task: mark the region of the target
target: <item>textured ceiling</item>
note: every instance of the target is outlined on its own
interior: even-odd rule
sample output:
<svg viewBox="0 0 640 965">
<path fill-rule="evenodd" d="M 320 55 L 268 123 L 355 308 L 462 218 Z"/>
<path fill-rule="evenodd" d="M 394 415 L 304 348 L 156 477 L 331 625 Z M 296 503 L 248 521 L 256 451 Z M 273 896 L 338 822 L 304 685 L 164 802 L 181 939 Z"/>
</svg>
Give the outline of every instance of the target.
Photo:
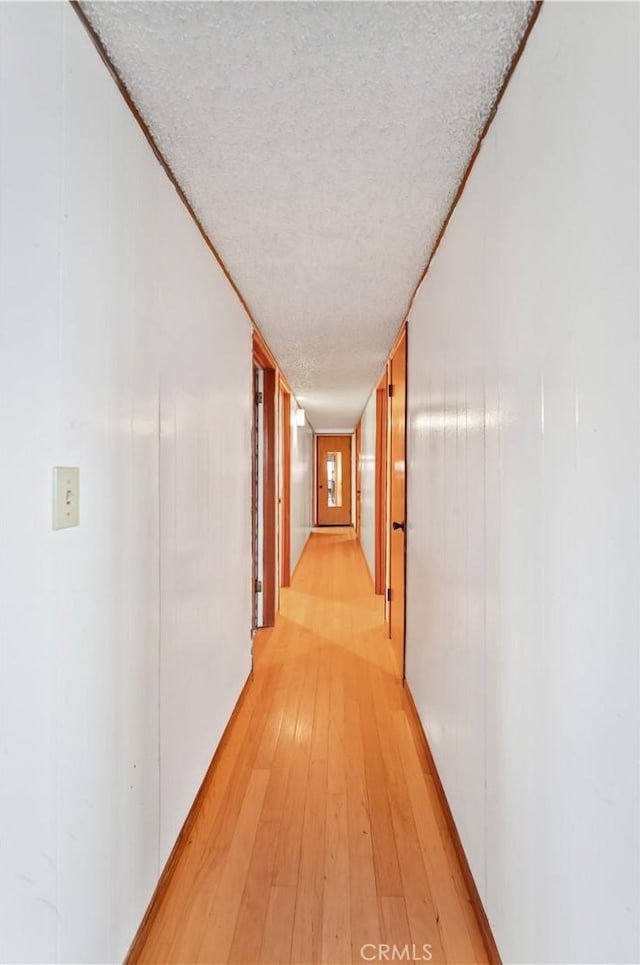
<svg viewBox="0 0 640 965">
<path fill-rule="evenodd" d="M 529 3 L 456 2 L 87 2 L 81 4 L 195 211 L 238 286 L 315 428 L 353 428 L 381 369 L 532 10 Z"/>
</svg>

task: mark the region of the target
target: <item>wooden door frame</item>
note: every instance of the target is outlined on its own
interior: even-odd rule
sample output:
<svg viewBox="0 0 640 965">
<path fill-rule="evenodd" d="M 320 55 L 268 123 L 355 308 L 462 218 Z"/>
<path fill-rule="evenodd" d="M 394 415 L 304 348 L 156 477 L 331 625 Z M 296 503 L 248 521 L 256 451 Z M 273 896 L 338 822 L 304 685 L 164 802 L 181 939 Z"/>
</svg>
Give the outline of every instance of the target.
<svg viewBox="0 0 640 965">
<path fill-rule="evenodd" d="M 376 388 L 376 427 L 375 450 L 375 503 L 374 514 L 375 552 L 374 581 L 376 594 L 386 595 L 387 577 L 386 565 L 387 553 L 387 477 L 388 427 L 387 423 L 388 395 L 388 373 L 386 368 Z"/>
<path fill-rule="evenodd" d="M 258 367 L 252 354 L 252 383 L 251 387 L 252 397 L 251 444 L 251 555 L 252 559 L 251 580 L 251 620 L 252 634 L 257 630 L 257 613 L 256 582 L 258 573 L 257 554 L 258 537 L 257 533 L 259 524 L 258 519 L 258 508 L 256 496 L 258 488 L 257 484 L 258 442 L 258 409 L 256 396 L 258 391 Z M 253 660 L 253 647 L 252 649 L 252 662 Z"/>
<path fill-rule="evenodd" d="M 280 587 L 290 587 L 291 577 L 291 433 L 291 395 L 280 380 L 282 460 L 281 472 L 280 533 Z"/>
<path fill-rule="evenodd" d="M 392 361 L 404 337 L 405 343 L 405 408 L 404 431 L 404 460 L 405 464 L 404 483 L 404 520 L 405 526 L 404 533 L 403 566 L 404 577 L 403 610 L 402 666 L 401 673 L 403 685 L 406 680 L 406 620 L 407 550 L 408 532 L 407 517 L 408 473 L 407 469 L 408 455 L 407 444 L 408 434 L 407 430 L 408 420 L 407 413 L 408 393 L 409 344 L 407 320 L 405 320 L 399 332 L 390 354 L 386 369 L 387 389 L 387 423 L 388 427 L 387 446 L 387 484 L 388 488 L 386 537 L 387 551 L 387 571 L 389 582 L 387 590 L 391 590 L 391 581 L 390 566 L 392 515 L 391 509 L 392 469 L 391 463 L 392 441 L 391 437 L 392 429 L 392 406 L 389 402 L 391 395 L 391 369 Z M 390 592 L 388 592 L 386 610 L 388 618 L 388 630 L 391 638 Z"/>
<path fill-rule="evenodd" d="M 276 421 L 277 387 L 277 369 L 273 357 L 259 334 L 254 330 L 253 339 L 253 365 L 263 370 L 263 414 L 264 436 L 263 459 L 263 529 L 262 604 L 263 626 L 272 626 L 275 622 L 277 587 L 277 543 L 276 539 L 277 513 L 276 483 L 277 467 L 277 425 Z M 254 504 L 253 510 L 254 518 L 257 510 Z"/>
<path fill-rule="evenodd" d="M 354 435 L 355 455 L 355 531 L 357 536 L 360 537 L 361 521 L 361 449 L 362 422 L 361 419 L 357 425 Z"/>
</svg>

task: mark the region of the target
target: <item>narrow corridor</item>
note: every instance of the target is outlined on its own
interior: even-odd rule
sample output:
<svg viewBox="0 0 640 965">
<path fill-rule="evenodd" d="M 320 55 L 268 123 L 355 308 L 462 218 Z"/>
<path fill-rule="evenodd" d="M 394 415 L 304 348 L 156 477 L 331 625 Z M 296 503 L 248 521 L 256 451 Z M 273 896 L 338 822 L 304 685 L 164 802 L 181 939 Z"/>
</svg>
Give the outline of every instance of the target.
<svg viewBox="0 0 640 965">
<path fill-rule="evenodd" d="M 384 945 L 397 946 L 403 961 L 487 962 L 486 951 L 406 694 L 395 673 L 379 595 L 375 596 L 354 530 L 312 534 L 289 590 L 284 590 L 276 626 L 256 636 L 253 677 L 223 742 L 188 843 L 184 848 L 137 960 L 144 962 L 338 963 L 389 960 Z"/>
</svg>

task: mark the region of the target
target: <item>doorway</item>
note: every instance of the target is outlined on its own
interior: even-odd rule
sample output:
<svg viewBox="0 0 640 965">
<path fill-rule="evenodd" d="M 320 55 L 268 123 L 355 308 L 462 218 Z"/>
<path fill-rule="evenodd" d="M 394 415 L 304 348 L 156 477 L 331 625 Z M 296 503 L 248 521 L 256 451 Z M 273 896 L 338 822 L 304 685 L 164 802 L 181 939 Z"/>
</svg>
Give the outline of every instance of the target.
<svg viewBox="0 0 640 965">
<path fill-rule="evenodd" d="M 265 481 L 265 441 L 264 408 L 262 403 L 264 396 L 264 370 L 254 366 L 254 407 L 253 486 L 253 597 L 253 628 L 264 627 L 263 610 L 264 561 L 264 503 Z"/>
<path fill-rule="evenodd" d="M 290 587 L 291 575 L 291 426 L 291 395 L 281 380 L 280 385 L 280 448 L 281 459 L 280 472 L 280 494 L 279 498 L 280 512 L 280 587 Z"/>
<path fill-rule="evenodd" d="M 274 625 L 275 619 L 277 588 L 276 583 L 277 549 L 276 535 L 277 517 L 276 481 L 277 475 L 276 449 L 277 443 L 276 405 L 277 399 L 277 372 L 262 340 L 254 333 L 253 344 L 254 396 L 252 488 L 253 572 L 253 630 Z"/>
<path fill-rule="evenodd" d="M 318 526 L 343 525 L 350 525 L 352 521 L 351 490 L 351 471 L 352 454 L 351 449 L 352 441 L 350 435 L 318 435 L 317 440 L 317 522 Z"/>
<path fill-rule="evenodd" d="M 358 537 L 360 537 L 361 531 L 362 499 L 362 493 L 361 489 L 362 483 L 361 451 L 362 445 L 362 421 L 360 420 L 356 428 L 355 435 L 355 466 L 356 476 L 355 495 L 356 499 L 355 508 L 355 530 Z"/>
<path fill-rule="evenodd" d="M 375 594 L 385 594 L 387 583 L 387 459 L 388 437 L 388 413 L 387 409 L 388 393 L 388 372 L 386 367 L 376 389 L 376 426 L 375 473 Z"/>
<path fill-rule="evenodd" d="M 389 622 L 391 642 L 399 675 L 404 679 L 405 620 L 406 523 L 406 376 L 407 338 L 405 329 L 392 355 L 389 366 L 390 447 L 390 516 L 389 549 Z"/>
</svg>

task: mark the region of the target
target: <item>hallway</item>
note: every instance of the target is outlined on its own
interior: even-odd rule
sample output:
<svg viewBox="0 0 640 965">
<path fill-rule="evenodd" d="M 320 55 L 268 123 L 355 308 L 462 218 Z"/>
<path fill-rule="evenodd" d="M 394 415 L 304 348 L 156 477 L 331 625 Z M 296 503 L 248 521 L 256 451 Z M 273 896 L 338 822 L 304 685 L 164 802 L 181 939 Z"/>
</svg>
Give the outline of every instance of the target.
<svg viewBox="0 0 640 965">
<path fill-rule="evenodd" d="M 8 2 L 0 3 L 0 450 L 4 458 L 0 525 L 0 965 L 412 961 L 640 965 L 640 103 L 640 3 L 315 2 Z"/>
<path fill-rule="evenodd" d="M 375 596 L 358 542 L 352 530 L 311 535 L 290 589 L 284 591 L 276 627 L 256 637 L 254 675 L 227 732 L 189 838 L 143 946 L 133 958 L 142 962 L 344 963 L 380 960 L 377 945 L 414 946 L 415 961 L 466 963 L 487 961 L 485 949 L 405 692 L 393 672 L 391 647 L 386 637 L 381 598 Z"/>
</svg>

